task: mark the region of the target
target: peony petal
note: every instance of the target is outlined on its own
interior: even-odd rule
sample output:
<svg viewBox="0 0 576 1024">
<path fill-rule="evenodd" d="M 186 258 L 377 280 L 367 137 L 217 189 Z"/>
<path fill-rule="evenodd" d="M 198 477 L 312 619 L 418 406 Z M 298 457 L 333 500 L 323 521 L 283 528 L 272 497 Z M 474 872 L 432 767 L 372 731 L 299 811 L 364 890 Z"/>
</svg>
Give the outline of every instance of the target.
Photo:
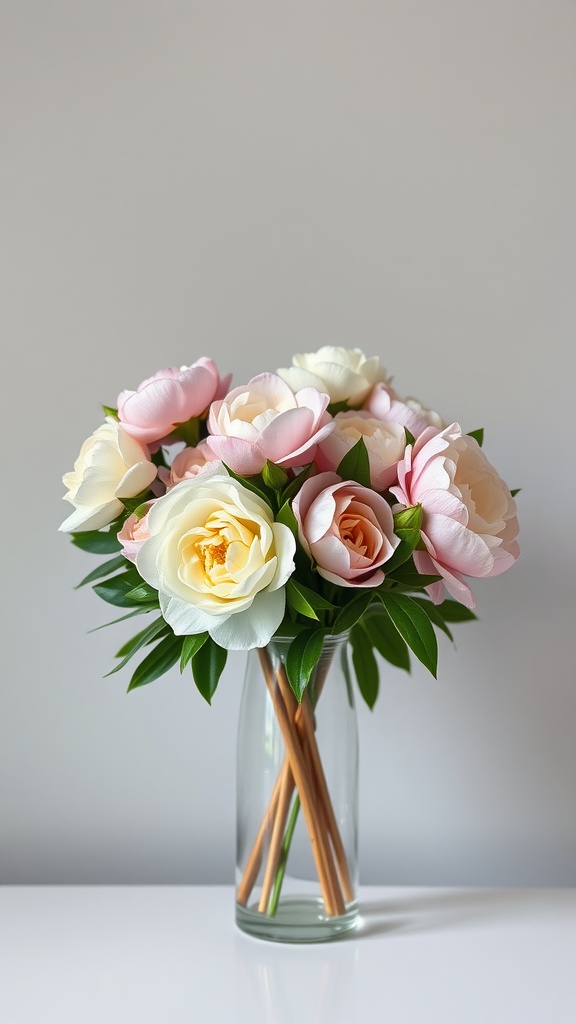
<svg viewBox="0 0 576 1024">
<path fill-rule="evenodd" d="M 225 649 L 245 651 L 253 648 L 266 646 L 283 621 L 285 607 L 285 591 L 283 587 L 272 592 L 265 590 L 256 595 L 250 608 L 212 626 L 210 633 L 213 640 Z"/>
<path fill-rule="evenodd" d="M 95 508 L 91 507 L 87 508 L 83 507 L 76 508 L 59 527 L 59 532 L 79 532 L 87 530 L 98 530 L 110 524 L 123 510 L 123 506 L 120 501 L 113 500 Z"/>
</svg>

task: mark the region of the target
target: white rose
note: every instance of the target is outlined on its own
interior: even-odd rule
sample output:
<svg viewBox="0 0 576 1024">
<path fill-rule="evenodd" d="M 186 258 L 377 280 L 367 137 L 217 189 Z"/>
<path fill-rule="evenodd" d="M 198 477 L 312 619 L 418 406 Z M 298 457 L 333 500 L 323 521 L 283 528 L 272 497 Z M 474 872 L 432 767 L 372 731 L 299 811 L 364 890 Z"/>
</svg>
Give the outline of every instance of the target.
<svg viewBox="0 0 576 1024">
<path fill-rule="evenodd" d="M 132 437 L 116 422 L 107 421 L 98 428 L 83 444 L 74 465 L 74 470 L 64 475 L 63 482 L 69 491 L 63 498 L 75 506 L 75 510 L 59 527 L 60 531 L 67 532 L 99 529 L 111 523 L 123 510 L 122 498 L 132 498 L 149 488 L 156 475 L 156 468 L 150 459 L 148 450 Z"/>
<path fill-rule="evenodd" d="M 156 501 L 146 518 L 149 535 L 137 554 L 136 565 L 143 578 L 159 591 L 162 614 L 177 636 L 207 632 L 222 647 L 229 650 L 245 650 L 266 645 L 282 622 L 285 608 L 284 585 L 294 570 L 295 539 L 287 527 L 274 521 L 272 510 L 262 499 L 226 474 L 199 474 L 178 484 Z"/>
<path fill-rule="evenodd" d="M 294 354 L 292 361 L 293 367 L 278 369 L 277 373 L 289 386 L 295 392 L 305 387 L 314 387 L 319 391 L 329 395 L 331 404 L 344 401 L 351 405 L 360 405 L 376 383 L 386 380 L 386 371 L 376 356 L 368 358 L 359 348 L 349 349 L 341 347 L 323 346 L 317 352 Z"/>
</svg>

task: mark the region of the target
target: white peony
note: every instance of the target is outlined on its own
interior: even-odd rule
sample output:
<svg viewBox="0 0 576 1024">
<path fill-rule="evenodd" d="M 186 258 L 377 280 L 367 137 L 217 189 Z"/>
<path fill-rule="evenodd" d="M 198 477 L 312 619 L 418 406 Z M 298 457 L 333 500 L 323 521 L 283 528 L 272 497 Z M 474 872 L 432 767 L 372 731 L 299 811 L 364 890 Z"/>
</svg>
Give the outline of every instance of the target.
<svg viewBox="0 0 576 1024">
<path fill-rule="evenodd" d="M 159 591 L 162 614 L 177 636 L 207 632 L 222 647 L 231 650 L 247 650 L 266 645 L 283 620 L 285 608 L 284 585 L 294 570 L 295 539 L 287 527 L 274 521 L 272 509 L 258 496 L 226 474 L 213 474 L 208 471 L 178 484 L 155 502 L 147 517 L 149 536 L 137 554 L 136 565 L 143 578 Z"/>
<path fill-rule="evenodd" d="M 111 523 L 123 510 L 122 498 L 132 498 L 149 488 L 157 472 L 147 449 L 127 433 L 118 422 L 107 421 L 98 428 L 83 444 L 74 465 L 74 470 L 63 475 L 63 482 L 69 491 L 63 498 L 75 506 L 75 510 L 58 528 L 63 532 L 97 530 Z"/>
<path fill-rule="evenodd" d="M 296 354 L 292 358 L 292 367 L 279 369 L 277 373 L 290 387 L 294 392 L 306 387 L 314 387 L 319 391 L 329 395 L 331 404 L 345 401 L 350 405 L 360 406 L 375 384 L 386 380 L 386 371 L 376 356 L 368 358 L 359 348 L 349 349 L 341 347 L 323 346 L 317 352 Z"/>
</svg>

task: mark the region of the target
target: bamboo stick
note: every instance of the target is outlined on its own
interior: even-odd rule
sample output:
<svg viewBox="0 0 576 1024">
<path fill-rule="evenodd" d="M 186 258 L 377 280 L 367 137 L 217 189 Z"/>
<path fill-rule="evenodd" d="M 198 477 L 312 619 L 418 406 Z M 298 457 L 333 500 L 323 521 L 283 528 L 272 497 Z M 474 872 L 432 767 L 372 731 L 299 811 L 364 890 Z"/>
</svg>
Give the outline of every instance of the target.
<svg viewBox="0 0 576 1024">
<path fill-rule="evenodd" d="M 271 830 L 280 793 L 283 777 L 286 771 L 290 772 L 289 761 L 286 757 L 281 771 L 276 779 L 268 806 L 261 823 L 237 891 L 237 902 L 244 906 L 247 902 L 259 872 L 262 859 L 264 841 Z"/>
<path fill-rule="evenodd" d="M 278 723 L 282 733 L 297 788 L 299 792 L 302 808 L 311 841 L 311 846 L 326 909 L 329 916 L 345 912 L 334 906 L 331 897 L 331 887 L 329 881 L 329 855 L 321 833 L 321 825 L 319 821 L 315 793 L 308 775 L 299 737 L 291 721 L 279 688 L 275 684 L 275 679 L 265 649 L 261 648 L 259 653 L 270 695 L 272 699 Z"/>
<path fill-rule="evenodd" d="M 274 817 L 274 823 L 268 853 L 266 867 L 258 910 L 263 913 L 267 912 L 269 902 L 280 860 L 283 839 L 291 800 L 294 789 L 294 784 L 292 770 L 281 773 L 281 780 L 279 796 Z"/>
</svg>

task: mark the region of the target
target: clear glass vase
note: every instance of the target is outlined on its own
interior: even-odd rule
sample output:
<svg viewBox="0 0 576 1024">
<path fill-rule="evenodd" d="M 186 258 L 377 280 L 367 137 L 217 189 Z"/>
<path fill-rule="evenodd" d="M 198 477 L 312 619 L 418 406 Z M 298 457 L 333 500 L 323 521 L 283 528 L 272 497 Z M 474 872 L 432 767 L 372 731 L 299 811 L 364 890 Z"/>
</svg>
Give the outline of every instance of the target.
<svg viewBox="0 0 576 1024">
<path fill-rule="evenodd" d="M 328 636 L 301 703 L 292 695 L 284 665 L 291 638 L 275 638 L 266 648 L 249 651 L 239 719 L 237 754 L 237 857 L 236 922 L 243 931 L 266 940 L 293 942 L 317 942 L 335 938 L 355 927 L 357 917 L 358 749 L 357 716 L 347 663 L 347 634 Z"/>
</svg>

